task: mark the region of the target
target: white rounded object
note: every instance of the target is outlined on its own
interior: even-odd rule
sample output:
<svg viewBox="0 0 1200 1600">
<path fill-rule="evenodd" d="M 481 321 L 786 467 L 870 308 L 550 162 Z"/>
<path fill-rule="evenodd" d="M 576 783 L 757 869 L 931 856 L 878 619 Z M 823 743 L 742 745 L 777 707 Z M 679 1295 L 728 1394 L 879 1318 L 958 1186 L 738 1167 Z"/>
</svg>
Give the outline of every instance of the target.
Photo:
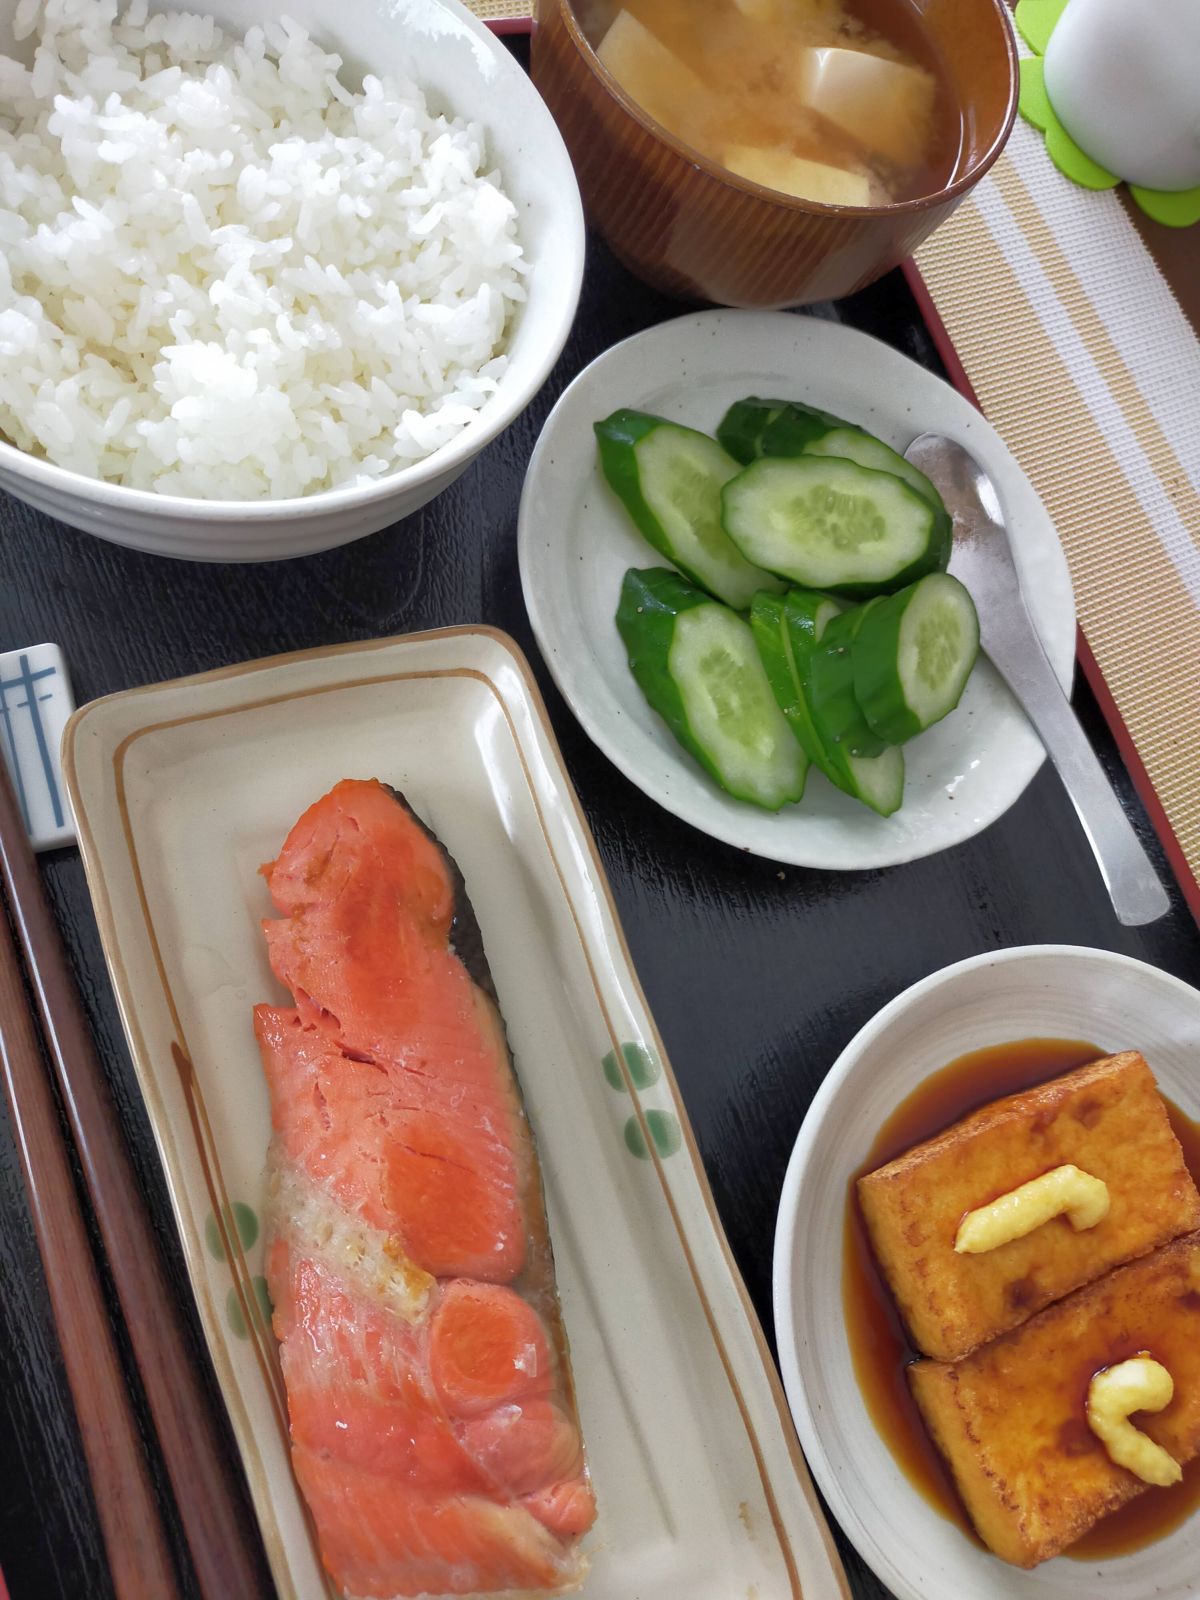
<svg viewBox="0 0 1200 1600">
<path fill-rule="evenodd" d="M 1154 190 L 1181 191 L 1200 185 L 1200 4 L 1195 0 L 1069 0 L 1050 38 L 1044 57 L 1045 86 L 1054 111 L 1072 138 L 1095 161 L 1128 182 Z"/>
</svg>

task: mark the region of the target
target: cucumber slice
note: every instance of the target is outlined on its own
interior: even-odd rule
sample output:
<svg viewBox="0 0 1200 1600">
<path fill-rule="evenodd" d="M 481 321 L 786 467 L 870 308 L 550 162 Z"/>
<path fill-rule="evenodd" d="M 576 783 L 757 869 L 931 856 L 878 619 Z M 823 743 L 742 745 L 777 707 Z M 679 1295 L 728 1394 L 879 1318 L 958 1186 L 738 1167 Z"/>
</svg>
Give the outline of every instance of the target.
<svg viewBox="0 0 1200 1600">
<path fill-rule="evenodd" d="M 835 642 L 839 631 L 852 641 L 866 611 L 879 602 L 843 613 L 815 630 L 808 646 L 809 660 L 799 675 L 817 748 L 812 760 L 836 787 L 884 816 L 893 814 L 902 803 L 904 780 L 904 759 L 899 747 L 885 746 L 878 755 L 855 754 L 848 739 L 838 741 L 827 732 L 816 712 L 813 699 L 813 677 L 819 658 L 830 641 L 829 635 L 836 623 Z M 801 644 L 800 651 L 802 656 L 806 645 Z"/>
<path fill-rule="evenodd" d="M 718 439 L 728 452 L 744 465 L 761 456 L 791 457 L 807 454 L 845 458 L 869 469 L 893 473 L 940 509 L 942 505 L 941 497 L 930 479 L 870 432 L 827 412 L 796 401 L 767 400 L 751 397 L 732 406 L 717 430 Z"/>
<path fill-rule="evenodd" d="M 751 607 L 750 619 L 755 641 L 775 697 L 793 732 L 810 761 L 823 767 L 827 756 L 809 711 L 806 686 L 811 660 L 825 627 L 842 609 L 836 600 L 810 591 L 791 590 L 785 597 L 763 594 L 756 596 Z"/>
<path fill-rule="evenodd" d="M 747 464 L 758 456 L 761 435 L 769 422 L 786 408 L 787 402 L 753 397 L 749 397 L 732 405 L 716 429 L 717 440 L 729 455 L 742 464 Z"/>
<path fill-rule="evenodd" d="M 811 669 L 829 625 L 843 610 L 835 599 L 809 591 L 791 590 L 782 602 L 786 632 L 786 645 L 771 625 L 779 602 L 776 597 L 757 597 L 751 613 L 757 643 L 774 690 L 790 726 L 812 762 L 838 788 L 886 817 L 898 809 L 903 799 L 904 763 L 900 749 L 888 746 L 876 757 L 856 756 L 844 745 L 825 740 L 814 718 L 811 700 Z"/>
<path fill-rule="evenodd" d="M 845 426 L 839 418 L 797 402 L 749 397 L 730 408 L 716 430 L 718 440 L 728 453 L 744 464 L 763 455 L 798 455 L 808 441 L 818 439 L 827 431 Z"/>
<path fill-rule="evenodd" d="M 796 401 L 786 403 L 782 410 L 768 420 L 760 438 L 758 452 L 759 456 L 791 458 L 806 453 L 811 446 L 832 431 L 849 429 L 853 426 L 832 414 Z"/>
<path fill-rule="evenodd" d="M 625 409 L 595 424 L 602 471 L 645 539 L 691 579 L 738 610 L 746 608 L 757 591 L 787 586 L 747 561 L 726 534 L 719 519 L 721 486 L 738 472 L 738 463 L 704 434 L 651 415 Z"/>
<path fill-rule="evenodd" d="M 873 601 L 844 613 L 830 622 L 811 662 L 809 676 L 809 702 L 813 719 L 825 749 L 839 746 L 855 757 L 874 757 L 882 754 L 890 742 L 879 735 L 866 720 L 855 696 L 853 647 L 866 613 L 881 602 Z"/>
<path fill-rule="evenodd" d="M 839 774 L 832 780 L 847 793 L 884 817 L 892 815 L 902 804 L 905 773 L 904 756 L 900 746 L 888 746 L 879 757 L 861 758 L 844 751 L 832 758 Z"/>
<path fill-rule="evenodd" d="M 665 721 L 679 741 L 728 794 L 772 811 L 802 796 L 809 763 L 778 706 L 755 646 L 749 623 L 666 568 L 626 572 L 616 619 L 634 677 L 650 705 Z"/>
<path fill-rule="evenodd" d="M 803 451 L 805 455 L 831 456 L 849 460 L 871 470 L 888 472 L 898 477 L 937 508 L 944 510 L 942 499 L 933 482 L 903 457 L 874 436 L 861 429 L 846 425 L 831 430 L 806 445 Z"/>
<path fill-rule="evenodd" d="M 748 560 L 808 588 L 866 595 L 892 591 L 931 571 L 944 570 L 950 554 L 951 528 L 949 516 L 890 473 L 874 471 L 842 458 L 802 456 L 793 459 L 767 458 L 757 460 L 726 483 L 722 491 L 722 520 L 729 535 Z"/>
<path fill-rule="evenodd" d="M 854 693 L 868 723 L 878 736 L 892 743 L 903 742 L 933 725 L 956 707 L 979 652 L 979 620 L 970 594 L 955 577 L 937 572 L 871 607 L 854 640 L 852 652 Z"/>
</svg>

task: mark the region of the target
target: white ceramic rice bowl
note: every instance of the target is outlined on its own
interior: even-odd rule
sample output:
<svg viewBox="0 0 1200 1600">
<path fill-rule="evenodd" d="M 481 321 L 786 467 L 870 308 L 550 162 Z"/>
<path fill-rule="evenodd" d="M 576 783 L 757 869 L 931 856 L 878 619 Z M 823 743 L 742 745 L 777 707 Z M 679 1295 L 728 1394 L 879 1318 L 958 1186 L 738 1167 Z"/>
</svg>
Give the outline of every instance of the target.
<svg viewBox="0 0 1200 1600">
<path fill-rule="evenodd" d="M 318 43 L 343 55 L 349 73 L 409 74 L 427 91 L 431 109 L 467 116 L 486 127 L 489 155 L 518 211 L 519 237 L 531 269 L 525 281 L 528 298 L 516 316 L 507 344 L 508 363 L 495 393 L 454 440 L 412 465 L 365 485 L 322 491 L 300 499 L 212 501 L 155 493 L 93 479 L 28 454 L 0 439 L 0 488 L 62 521 L 122 545 L 164 555 L 209 561 L 256 561 L 305 555 L 349 542 L 407 517 L 447 487 L 535 396 L 562 349 L 579 301 L 584 255 L 583 213 L 574 173 L 556 125 L 528 78 L 503 45 L 457 0 L 340 0 L 334 9 L 321 0 L 194 0 L 188 7 L 151 2 L 150 11 L 189 9 L 213 15 L 221 26 L 237 33 L 287 14 L 307 28 Z M 17 0 L 0 0 L 0 52 L 29 60 L 29 40 L 15 48 L 11 31 Z"/>
</svg>

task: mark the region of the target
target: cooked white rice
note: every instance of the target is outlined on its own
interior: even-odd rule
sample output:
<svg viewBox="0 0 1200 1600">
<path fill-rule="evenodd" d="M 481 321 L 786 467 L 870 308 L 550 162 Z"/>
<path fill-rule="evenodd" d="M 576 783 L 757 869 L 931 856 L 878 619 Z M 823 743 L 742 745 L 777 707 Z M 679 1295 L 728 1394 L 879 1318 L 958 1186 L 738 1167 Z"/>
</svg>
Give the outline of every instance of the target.
<svg viewBox="0 0 1200 1600">
<path fill-rule="evenodd" d="M 85 474 L 160 492 L 219 499 L 293 496 L 381 477 L 451 441 L 493 393 L 505 363 L 505 335 L 525 272 L 514 207 L 487 166 L 483 129 L 462 119 L 431 114 L 415 83 L 367 76 L 355 92 L 338 76 L 341 64 L 287 17 L 234 39 L 210 18 L 186 13 L 148 16 L 145 0 L 135 0 L 118 19 L 116 0 L 19 0 L 16 37 L 37 36 L 32 68 L 0 55 L 0 432 L 18 447 Z"/>
</svg>

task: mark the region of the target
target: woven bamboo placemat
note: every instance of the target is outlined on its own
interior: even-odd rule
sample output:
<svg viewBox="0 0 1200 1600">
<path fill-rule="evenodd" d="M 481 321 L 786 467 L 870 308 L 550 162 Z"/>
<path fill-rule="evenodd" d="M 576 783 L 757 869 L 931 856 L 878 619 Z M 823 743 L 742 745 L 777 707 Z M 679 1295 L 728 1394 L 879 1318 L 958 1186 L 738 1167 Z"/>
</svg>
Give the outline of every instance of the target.
<svg viewBox="0 0 1200 1600">
<path fill-rule="evenodd" d="M 1049 508 L 1069 560 L 1085 647 L 1103 681 L 1097 684 L 1158 827 L 1194 911 L 1200 916 L 1200 229 L 1168 231 L 1129 209 L 1118 192 L 1082 191 L 1056 171 L 1036 130 L 1019 120 L 1005 154 L 987 178 L 918 252 L 917 267 L 980 405 L 1003 436 Z"/>
<path fill-rule="evenodd" d="M 533 0 L 465 0 L 466 5 L 483 21 L 491 23 L 503 22 L 526 23 L 532 21 L 533 9 Z"/>
</svg>

